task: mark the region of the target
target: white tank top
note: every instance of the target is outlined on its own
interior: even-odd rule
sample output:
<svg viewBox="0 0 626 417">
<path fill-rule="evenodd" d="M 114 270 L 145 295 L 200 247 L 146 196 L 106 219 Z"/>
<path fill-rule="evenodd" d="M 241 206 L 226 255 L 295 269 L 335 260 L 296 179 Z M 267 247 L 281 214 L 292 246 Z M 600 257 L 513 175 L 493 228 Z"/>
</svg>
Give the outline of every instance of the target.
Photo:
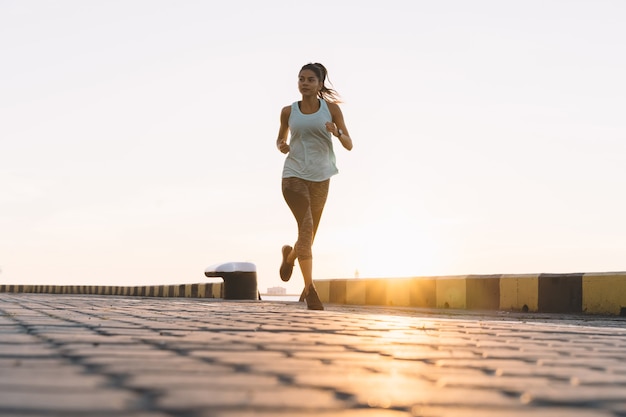
<svg viewBox="0 0 626 417">
<path fill-rule="evenodd" d="M 338 173 L 331 135 L 325 128 L 325 123 L 333 120 L 325 100 L 320 99 L 320 107 L 318 111 L 312 114 L 303 114 L 300 110 L 298 102 L 294 102 L 291 107 L 291 113 L 288 121 L 291 134 L 290 149 L 285 161 L 282 178 L 296 177 L 315 182 L 323 181 Z"/>
</svg>

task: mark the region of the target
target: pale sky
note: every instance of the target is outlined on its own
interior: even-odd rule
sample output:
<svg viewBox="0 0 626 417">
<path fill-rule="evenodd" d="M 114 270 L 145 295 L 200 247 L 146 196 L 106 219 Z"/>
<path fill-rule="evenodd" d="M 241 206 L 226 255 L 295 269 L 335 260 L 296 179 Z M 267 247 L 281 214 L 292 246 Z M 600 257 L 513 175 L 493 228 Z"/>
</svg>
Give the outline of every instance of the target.
<svg viewBox="0 0 626 417">
<path fill-rule="evenodd" d="M 279 184 L 284 157 L 275 147 L 281 108 L 299 99 L 296 75 L 307 62 L 323 62 L 344 102 L 341 106 L 355 146 L 350 153 L 334 142 L 340 173 L 331 180 L 330 194 L 313 250 L 314 278 L 393 277 L 502 273 L 626 271 L 626 166 L 626 1 L 479 1 L 178 1 L 42 1 L 0 0 L 0 283 L 131 285 L 203 282 L 206 266 L 227 261 L 245 261 L 257 264 L 260 290 L 283 284 L 278 275 L 281 246 L 296 240 L 296 224 L 282 196 Z M 303 286 L 298 268 L 287 289 L 297 294 Z"/>
</svg>

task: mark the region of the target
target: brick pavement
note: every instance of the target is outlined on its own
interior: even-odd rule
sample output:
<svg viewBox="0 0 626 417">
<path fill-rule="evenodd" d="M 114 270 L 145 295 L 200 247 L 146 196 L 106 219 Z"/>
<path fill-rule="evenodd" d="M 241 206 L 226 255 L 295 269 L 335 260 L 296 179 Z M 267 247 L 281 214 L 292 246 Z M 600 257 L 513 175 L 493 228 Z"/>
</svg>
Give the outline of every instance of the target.
<svg viewBox="0 0 626 417">
<path fill-rule="evenodd" d="M 0 416 L 240 417 L 251 416 L 400 417 L 471 416 L 626 416 L 626 333 L 624 318 L 593 317 L 421 310 L 331 305 L 323 312 L 309 312 L 299 303 L 197 299 L 0 293 Z"/>
</svg>

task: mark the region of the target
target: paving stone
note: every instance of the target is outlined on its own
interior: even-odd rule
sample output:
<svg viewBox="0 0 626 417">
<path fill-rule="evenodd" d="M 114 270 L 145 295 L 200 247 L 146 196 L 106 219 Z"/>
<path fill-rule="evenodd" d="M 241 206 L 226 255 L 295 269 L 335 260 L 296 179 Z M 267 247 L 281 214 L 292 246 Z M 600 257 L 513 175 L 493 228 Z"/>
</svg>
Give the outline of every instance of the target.
<svg viewBox="0 0 626 417">
<path fill-rule="evenodd" d="M 201 389 L 210 392 L 214 389 L 218 391 L 227 388 L 239 389 L 244 390 L 262 386 L 266 389 L 278 386 L 280 382 L 278 378 L 274 376 L 252 374 L 232 373 L 232 369 L 230 373 L 161 373 L 157 374 L 151 373 L 144 373 L 130 376 L 124 383 L 125 387 L 140 389 L 146 389 L 167 390 L 175 386 L 177 390 L 184 389 L 197 390 Z"/>
<path fill-rule="evenodd" d="M 411 415 L 417 417 L 538 417 L 615 417 L 611 411 L 603 410 L 584 409 L 571 407 L 552 407 L 548 408 L 544 407 L 530 408 L 508 408 L 464 407 L 416 406 L 411 411 Z"/>
<path fill-rule="evenodd" d="M 279 374 L 294 374 L 302 372 L 307 372 L 314 370 L 317 372 L 323 372 L 328 368 L 336 367 L 334 361 L 333 364 L 325 363 L 318 359 L 292 358 L 293 357 L 274 362 L 260 362 L 249 364 L 249 369 L 254 372 L 269 373 L 273 372 Z M 351 367 L 355 365 L 347 365 L 344 367 Z"/>
<path fill-rule="evenodd" d="M 319 417 L 409 417 L 415 417 L 415 415 L 409 412 L 383 409 L 364 409 L 342 410 L 331 411 L 327 410 L 302 411 L 297 409 L 289 410 L 282 410 L 278 409 L 268 410 L 257 410 L 229 411 L 213 411 L 201 415 L 201 417 Z"/>
<path fill-rule="evenodd" d="M 15 358 L 38 357 L 45 357 L 55 355 L 55 350 L 47 346 L 40 344 L 35 344 L 31 342 L 29 343 L 20 344 L 18 349 L 14 346 L 7 344 L 0 344 L 0 357 L 7 358 Z"/>
<path fill-rule="evenodd" d="M 224 364 L 239 365 L 252 365 L 256 363 L 268 361 L 281 361 L 287 357 L 284 353 L 280 352 L 263 351 L 259 350 L 249 351 L 231 351 L 227 350 L 217 351 L 214 350 L 210 351 L 194 351 L 190 352 L 189 357 L 194 358 L 199 358 L 213 362 Z"/>
<path fill-rule="evenodd" d="M 493 407 L 513 406 L 519 401 L 515 398 L 512 398 L 504 393 L 498 391 L 494 391 L 477 389 L 453 388 L 439 387 L 435 386 L 428 389 L 420 390 L 407 391 L 400 395 L 394 392 L 376 391 L 369 392 L 365 389 L 359 389 L 358 399 L 371 406 L 380 406 L 385 407 L 389 404 L 391 407 L 396 405 L 403 406 L 428 405 L 464 406 L 468 407 L 477 406 L 488 404 Z"/>
<path fill-rule="evenodd" d="M 223 389 L 220 387 L 211 389 L 181 389 L 173 388 L 169 390 L 157 401 L 157 405 L 169 409 L 184 410 L 204 407 L 217 408 L 231 407 L 283 409 L 288 408 L 294 409 L 303 408 L 314 410 L 334 409 L 343 407 L 350 408 L 353 403 L 338 400 L 332 392 L 305 388 L 289 387 L 284 387 L 278 390 L 273 387 L 258 387 L 254 389 Z"/>
<path fill-rule="evenodd" d="M 530 387 L 543 387 L 548 386 L 553 382 L 550 378 L 534 377 L 528 377 L 524 378 L 489 375 L 481 374 L 483 375 L 450 375 L 438 378 L 437 385 L 441 387 L 470 388 L 488 389 L 509 392 L 517 392 L 522 393 Z"/>
<path fill-rule="evenodd" d="M 16 357 L 4 358 L 0 358 L 0 372 L 4 371 L 4 369 L 19 368 L 32 368 L 45 370 L 51 368 L 58 368 L 67 365 L 67 360 L 57 355 L 53 357 L 33 358 L 22 358 Z"/>
<path fill-rule="evenodd" d="M 190 358 L 169 356 L 161 358 L 127 358 L 120 356 L 93 356 L 80 359 L 81 364 L 92 367 L 97 366 L 102 372 L 122 373 L 145 372 L 149 371 L 170 372 L 177 370 L 186 370 L 209 369 L 213 367 L 204 367 L 203 363 Z"/>
<path fill-rule="evenodd" d="M 344 417 L 515 416 L 626 416 L 626 334 L 621 320 L 591 317 L 585 320 L 565 315 L 509 314 L 450 311 L 446 313 L 421 309 L 328 305 L 324 312 L 308 312 L 303 304 L 279 302 L 242 302 L 222 300 L 0 293 L 0 416 L 21 416 L 168 417 L 307 416 Z"/>
<path fill-rule="evenodd" d="M 591 385 L 587 386 L 571 385 L 565 388 L 556 386 L 538 387 L 531 387 L 523 392 L 521 397 L 522 402 L 530 404 L 551 404 L 560 405 L 571 404 L 588 405 L 599 404 L 603 402 L 613 402 L 626 404 L 626 386 L 599 386 Z"/>
<path fill-rule="evenodd" d="M 69 366 L 63 363 L 63 366 L 57 366 L 53 368 L 23 367 L 0 368 L 0 390 L 10 390 L 33 391 L 41 392 L 46 390 L 60 392 L 78 389 L 83 390 L 88 388 L 95 390 L 108 384 L 109 380 L 107 376 L 85 374 L 82 368 L 78 366 Z"/>
<path fill-rule="evenodd" d="M 128 391 L 101 388 L 96 391 L 75 390 L 48 392 L 14 390 L 6 387 L 0 393 L 0 413 L 4 410 L 21 410 L 25 412 L 82 412 L 86 414 L 93 410 L 100 412 L 114 412 L 127 410 L 134 407 L 135 403 L 139 400 L 136 394 Z"/>
</svg>

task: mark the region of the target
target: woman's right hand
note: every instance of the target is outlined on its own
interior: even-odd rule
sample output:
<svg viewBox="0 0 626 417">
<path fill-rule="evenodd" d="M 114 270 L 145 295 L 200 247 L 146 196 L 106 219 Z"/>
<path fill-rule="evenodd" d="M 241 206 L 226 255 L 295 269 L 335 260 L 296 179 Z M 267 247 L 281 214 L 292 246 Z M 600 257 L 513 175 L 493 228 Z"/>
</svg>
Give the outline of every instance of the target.
<svg viewBox="0 0 626 417">
<path fill-rule="evenodd" d="M 278 150 L 284 154 L 287 154 L 290 150 L 290 145 L 285 142 L 280 142 L 278 145 Z"/>
</svg>

